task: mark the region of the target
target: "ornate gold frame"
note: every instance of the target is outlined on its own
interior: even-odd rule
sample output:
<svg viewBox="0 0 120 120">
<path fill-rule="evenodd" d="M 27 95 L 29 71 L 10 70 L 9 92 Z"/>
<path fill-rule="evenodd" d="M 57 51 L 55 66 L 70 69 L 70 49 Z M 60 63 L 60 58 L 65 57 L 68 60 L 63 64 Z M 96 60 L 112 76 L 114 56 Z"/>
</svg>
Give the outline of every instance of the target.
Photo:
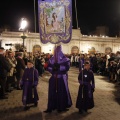
<svg viewBox="0 0 120 120">
<path fill-rule="evenodd" d="M 49 35 L 48 33 L 46 36 L 45 30 L 44 26 L 45 28 L 45 22 L 46 22 L 44 18 L 44 10 L 42 10 L 46 7 L 45 4 L 41 4 L 40 7 L 41 9 L 40 14 L 40 18 L 39 21 L 40 19 L 39 23 L 42 33 L 41 37 L 43 41 L 44 39 L 45 41 L 48 40 L 53 43 L 57 43 L 63 41 L 67 41 L 69 38 L 70 40 L 71 34 L 69 31 L 71 23 L 71 17 L 70 13 L 69 8 L 68 8 L 70 3 L 67 3 L 69 2 L 69 1 L 64 4 L 65 8 L 65 35 L 61 34 L 63 35 L 57 34 L 54 33 Z"/>
</svg>

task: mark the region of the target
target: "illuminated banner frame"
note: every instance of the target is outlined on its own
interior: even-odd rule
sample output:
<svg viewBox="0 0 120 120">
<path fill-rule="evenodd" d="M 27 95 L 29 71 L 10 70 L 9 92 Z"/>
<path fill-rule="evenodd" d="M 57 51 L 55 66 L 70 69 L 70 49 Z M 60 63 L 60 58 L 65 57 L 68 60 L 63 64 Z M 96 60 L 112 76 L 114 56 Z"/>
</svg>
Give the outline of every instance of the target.
<svg viewBox="0 0 120 120">
<path fill-rule="evenodd" d="M 72 34 L 72 4 L 71 0 L 38 0 L 38 8 L 39 24 L 39 29 L 41 42 L 45 44 L 49 42 L 53 44 L 56 44 L 61 42 L 66 43 L 70 42 Z"/>
</svg>

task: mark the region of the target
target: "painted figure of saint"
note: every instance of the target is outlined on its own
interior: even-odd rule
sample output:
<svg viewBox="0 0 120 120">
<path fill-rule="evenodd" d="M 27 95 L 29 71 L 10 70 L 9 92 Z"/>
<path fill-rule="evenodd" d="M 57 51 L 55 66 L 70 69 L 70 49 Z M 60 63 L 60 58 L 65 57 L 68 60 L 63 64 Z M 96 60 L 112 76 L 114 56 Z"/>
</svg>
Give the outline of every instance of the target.
<svg viewBox="0 0 120 120">
<path fill-rule="evenodd" d="M 52 15 L 52 24 L 51 22 L 52 27 L 52 31 L 58 31 L 60 29 L 60 25 L 58 19 L 57 18 L 57 14 L 54 12 Z"/>
</svg>

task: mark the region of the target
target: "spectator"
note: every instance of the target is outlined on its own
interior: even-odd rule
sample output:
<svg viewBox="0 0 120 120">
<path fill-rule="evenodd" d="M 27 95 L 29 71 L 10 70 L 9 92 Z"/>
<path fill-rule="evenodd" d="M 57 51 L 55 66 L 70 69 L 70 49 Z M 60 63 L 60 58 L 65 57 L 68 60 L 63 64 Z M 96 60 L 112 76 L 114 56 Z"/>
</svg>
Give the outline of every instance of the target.
<svg viewBox="0 0 120 120">
<path fill-rule="evenodd" d="M 25 63 L 23 59 L 22 58 L 22 53 L 20 52 L 16 55 L 18 55 L 16 59 L 17 61 L 16 69 L 17 73 L 16 71 L 17 84 L 17 90 L 18 90 L 22 89 L 20 87 L 20 81 L 22 78 L 24 71 L 25 67 Z"/>
<path fill-rule="evenodd" d="M 7 73 L 10 71 L 11 67 L 11 66 L 5 57 L 5 51 L 3 47 L 0 47 L 0 86 L 1 84 L 0 97 L 2 99 L 7 99 L 8 98 L 5 94 L 6 83 L 7 77 Z"/>
<path fill-rule="evenodd" d="M 13 74 L 16 66 L 16 65 L 14 61 L 13 60 L 13 56 L 12 51 L 11 53 L 9 50 L 7 59 L 9 63 L 11 66 L 10 72 L 8 72 L 7 79 L 7 84 L 6 88 L 7 92 L 11 92 L 12 91 L 11 87 L 12 83 L 16 82 L 14 80 Z"/>
</svg>

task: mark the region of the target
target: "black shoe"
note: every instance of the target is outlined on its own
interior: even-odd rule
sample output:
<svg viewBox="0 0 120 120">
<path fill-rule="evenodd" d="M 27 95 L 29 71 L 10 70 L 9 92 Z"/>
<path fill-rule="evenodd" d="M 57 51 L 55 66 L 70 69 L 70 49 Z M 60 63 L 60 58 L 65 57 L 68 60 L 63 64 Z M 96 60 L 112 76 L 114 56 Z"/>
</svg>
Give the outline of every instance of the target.
<svg viewBox="0 0 120 120">
<path fill-rule="evenodd" d="M 33 104 L 35 105 L 33 106 L 37 107 L 38 106 L 38 102 L 37 102 Z"/>
<path fill-rule="evenodd" d="M 63 111 L 61 110 L 57 110 L 58 113 L 61 113 Z"/>
<path fill-rule="evenodd" d="M 8 95 L 8 93 L 3 94 L 6 95 Z"/>
<path fill-rule="evenodd" d="M 67 109 L 62 110 L 65 111 L 69 111 L 69 109 L 65 108 Z"/>
<path fill-rule="evenodd" d="M 58 108 L 57 112 L 58 110 L 58 113 L 65 112 L 69 110 L 70 109 L 66 109 L 60 110 Z"/>
<path fill-rule="evenodd" d="M 5 96 L 1 96 L 0 99 L 7 99 L 9 98 Z"/>
<path fill-rule="evenodd" d="M 79 114 L 83 114 L 83 111 L 81 110 L 79 110 Z"/>
<path fill-rule="evenodd" d="M 7 90 L 5 91 L 11 93 L 11 90 Z"/>
<path fill-rule="evenodd" d="M 87 110 L 85 110 L 83 111 L 87 112 Z"/>
<path fill-rule="evenodd" d="M 48 110 L 48 109 L 42 112 L 48 113 L 51 113 L 52 111 L 53 110 Z"/>
<path fill-rule="evenodd" d="M 30 109 L 30 107 L 26 106 L 24 107 L 24 111 L 26 111 Z"/>
<path fill-rule="evenodd" d="M 21 90 L 22 89 L 18 87 L 17 90 Z"/>
</svg>

